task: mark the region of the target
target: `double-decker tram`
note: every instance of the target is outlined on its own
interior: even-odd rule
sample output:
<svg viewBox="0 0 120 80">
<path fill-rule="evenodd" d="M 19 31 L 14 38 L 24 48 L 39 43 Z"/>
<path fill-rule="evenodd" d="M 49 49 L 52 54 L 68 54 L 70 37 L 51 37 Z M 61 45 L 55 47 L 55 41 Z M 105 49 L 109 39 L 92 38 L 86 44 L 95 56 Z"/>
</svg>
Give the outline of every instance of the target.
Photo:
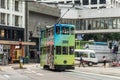
<svg viewBox="0 0 120 80">
<path fill-rule="evenodd" d="M 44 69 L 62 70 L 70 69 L 74 69 L 74 50 L 75 40 L 75 36 L 74 29 L 75 31 L 75 26 L 70 24 L 55 24 L 54 26 L 47 28 L 42 29 L 41 32 L 40 47 L 40 52 L 41 50 L 40 57 L 40 61 L 41 67 L 42 65 Z"/>
</svg>

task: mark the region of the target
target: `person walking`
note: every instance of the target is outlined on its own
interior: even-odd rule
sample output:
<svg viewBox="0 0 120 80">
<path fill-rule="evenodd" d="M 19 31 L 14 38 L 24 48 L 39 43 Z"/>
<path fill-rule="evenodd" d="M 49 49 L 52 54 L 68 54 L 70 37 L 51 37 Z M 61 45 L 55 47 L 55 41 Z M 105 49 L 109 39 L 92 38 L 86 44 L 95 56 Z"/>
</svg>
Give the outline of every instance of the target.
<svg viewBox="0 0 120 80">
<path fill-rule="evenodd" d="M 103 66 L 105 69 L 106 66 L 106 61 L 107 63 L 106 59 L 106 56 L 103 56 Z"/>
<path fill-rule="evenodd" d="M 84 61 L 81 55 L 80 54 L 80 59 L 79 68 L 82 64 L 83 68 L 84 66 L 85 68 Z"/>
</svg>

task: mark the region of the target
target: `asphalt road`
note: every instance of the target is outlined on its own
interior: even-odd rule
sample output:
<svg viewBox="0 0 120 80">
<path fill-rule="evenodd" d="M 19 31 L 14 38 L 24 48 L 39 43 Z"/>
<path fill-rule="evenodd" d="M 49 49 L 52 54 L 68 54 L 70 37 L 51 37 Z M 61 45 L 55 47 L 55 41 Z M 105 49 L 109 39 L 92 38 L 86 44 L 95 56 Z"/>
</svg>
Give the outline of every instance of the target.
<svg viewBox="0 0 120 80">
<path fill-rule="evenodd" d="M 2 67 L 0 66 L 1 67 L 0 76 L 0 80 L 120 80 L 120 76 L 119 78 L 120 74 L 119 73 L 120 68 L 110 68 L 94 67 L 84 67 L 86 68 L 80 67 L 80 68 L 78 67 L 77 66 L 75 70 L 67 70 L 63 72 L 54 71 L 48 70 L 43 70 L 42 67 L 39 66 L 39 64 L 29 64 L 31 65 L 27 65 L 23 66 L 26 68 L 24 69 L 19 69 L 19 65 L 15 65 L 5 66 L 6 67 L 2 66 Z M 115 74 L 117 75 L 112 75 Z M 117 70 L 118 72 L 116 72 Z"/>
</svg>

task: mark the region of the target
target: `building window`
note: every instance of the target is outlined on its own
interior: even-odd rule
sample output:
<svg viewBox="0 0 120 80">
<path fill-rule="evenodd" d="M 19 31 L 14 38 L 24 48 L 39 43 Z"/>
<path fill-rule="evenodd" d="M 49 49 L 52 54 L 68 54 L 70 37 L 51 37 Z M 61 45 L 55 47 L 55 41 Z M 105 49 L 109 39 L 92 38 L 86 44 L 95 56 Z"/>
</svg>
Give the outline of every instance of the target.
<svg viewBox="0 0 120 80">
<path fill-rule="evenodd" d="M 0 37 L 3 38 L 5 37 L 5 34 L 4 29 L 0 29 Z"/>
<path fill-rule="evenodd" d="M 97 0 L 91 0 L 91 4 L 97 4 Z"/>
<path fill-rule="evenodd" d="M 10 6 L 8 5 L 10 5 L 9 0 L 7 0 L 7 8 L 8 10 Z"/>
<path fill-rule="evenodd" d="M 91 9 L 97 9 L 97 7 L 91 7 Z"/>
<path fill-rule="evenodd" d="M 100 4 L 106 4 L 106 0 L 100 0 Z"/>
<path fill-rule="evenodd" d="M 98 8 L 103 9 L 101 8 L 106 8 L 106 6 L 101 6 Z"/>
<path fill-rule="evenodd" d="M 17 30 L 13 30 L 12 33 L 12 38 L 13 40 L 17 40 L 19 35 L 18 36 L 18 31 Z"/>
<path fill-rule="evenodd" d="M 10 23 L 10 14 L 7 14 L 7 25 L 11 24 Z"/>
<path fill-rule="evenodd" d="M 73 1 L 66 1 L 66 3 L 71 3 Z"/>
<path fill-rule="evenodd" d="M 19 1 L 15 1 L 15 11 L 19 11 Z"/>
<path fill-rule="evenodd" d="M 15 16 L 15 26 L 19 26 L 19 16 Z"/>
<path fill-rule="evenodd" d="M 1 13 L 1 24 L 5 24 L 5 13 Z"/>
<path fill-rule="evenodd" d="M 1 0 L 0 4 L 1 2 L 0 6 L 1 5 L 0 7 L 2 8 L 5 8 L 5 0 Z"/>
<path fill-rule="evenodd" d="M 75 4 L 81 5 L 81 2 L 79 1 L 75 1 Z"/>
<path fill-rule="evenodd" d="M 83 0 L 83 5 L 88 5 L 89 4 L 89 0 Z"/>
<path fill-rule="evenodd" d="M 5 37 L 6 39 L 10 39 L 10 30 L 6 29 L 5 30 Z"/>
</svg>

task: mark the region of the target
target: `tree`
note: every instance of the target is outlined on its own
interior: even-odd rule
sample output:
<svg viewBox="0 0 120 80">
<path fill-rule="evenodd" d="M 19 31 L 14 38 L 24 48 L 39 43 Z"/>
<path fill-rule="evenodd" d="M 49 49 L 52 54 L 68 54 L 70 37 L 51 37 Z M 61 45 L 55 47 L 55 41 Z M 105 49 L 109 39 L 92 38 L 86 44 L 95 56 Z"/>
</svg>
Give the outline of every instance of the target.
<svg viewBox="0 0 120 80">
<path fill-rule="evenodd" d="M 87 41 L 85 40 L 92 40 L 90 39 L 97 41 L 104 41 L 105 42 L 109 40 L 115 40 L 119 41 L 120 37 L 120 33 L 102 33 L 104 34 L 98 33 L 100 34 L 86 34 L 83 36 L 83 40 Z"/>
</svg>

